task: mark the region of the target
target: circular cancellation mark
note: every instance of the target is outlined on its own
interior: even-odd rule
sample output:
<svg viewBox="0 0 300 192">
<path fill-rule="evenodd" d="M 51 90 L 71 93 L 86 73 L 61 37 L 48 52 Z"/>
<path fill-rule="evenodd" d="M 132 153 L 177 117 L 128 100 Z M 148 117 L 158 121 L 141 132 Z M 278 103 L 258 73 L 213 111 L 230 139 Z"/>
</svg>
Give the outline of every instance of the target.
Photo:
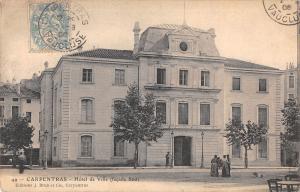
<svg viewBox="0 0 300 192">
<path fill-rule="evenodd" d="M 283 25 L 295 25 L 299 23 L 300 21 L 300 11 L 297 11 L 298 7 L 299 5 L 300 7 L 300 0 L 263 0 L 263 2 L 264 8 L 269 17 L 276 22 Z"/>
<path fill-rule="evenodd" d="M 39 19 L 38 26 L 39 32 L 42 39 L 47 45 L 48 47 L 57 51 L 61 51 L 63 52 L 68 51 L 72 51 L 82 47 L 87 40 L 86 35 L 82 33 L 86 25 L 88 25 L 89 17 L 85 10 L 79 5 L 68 1 L 60 1 L 51 3 L 45 7 L 41 14 Z"/>
</svg>

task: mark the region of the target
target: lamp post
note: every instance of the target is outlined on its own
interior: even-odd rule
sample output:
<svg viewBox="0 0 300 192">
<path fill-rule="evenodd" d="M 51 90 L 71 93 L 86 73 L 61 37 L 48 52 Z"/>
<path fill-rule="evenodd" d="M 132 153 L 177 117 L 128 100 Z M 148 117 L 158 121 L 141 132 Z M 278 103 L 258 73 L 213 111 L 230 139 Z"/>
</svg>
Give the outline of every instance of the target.
<svg viewBox="0 0 300 192">
<path fill-rule="evenodd" d="M 48 132 L 46 129 L 44 132 L 44 141 L 45 153 L 44 168 L 45 169 L 47 169 L 47 136 Z"/>
<path fill-rule="evenodd" d="M 203 144 L 204 132 L 202 129 L 201 136 L 201 142 L 202 144 L 201 148 L 202 146 L 201 157 L 201 164 L 200 168 L 204 168 L 204 161 L 203 148 Z"/>
<path fill-rule="evenodd" d="M 174 166 L 174 133 L 172 129 L 171 136 L 171 148 L 172 152 L 171 159 L 171 168 L 175 167 Z"/>
</svg>

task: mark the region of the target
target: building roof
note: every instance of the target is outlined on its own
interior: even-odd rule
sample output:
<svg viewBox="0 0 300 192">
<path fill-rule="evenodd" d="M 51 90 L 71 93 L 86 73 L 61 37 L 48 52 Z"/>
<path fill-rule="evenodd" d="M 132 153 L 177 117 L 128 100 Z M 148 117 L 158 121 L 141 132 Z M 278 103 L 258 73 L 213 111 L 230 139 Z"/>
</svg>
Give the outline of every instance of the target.
<svg viewBox="0 0 300 192">
<path fill-rule="evenodd" d="M 40 98 L 40 93 L 36 91 L 30 89 L 24 86 L 22 86 L 14 84 L 5 84 L 0 86 L 0 96 L 18 97 L 33 98 Z M 20 93 L 18 93 L 18 86 L 20 86 Z"/>
<path fill-rule="evenodd" d="M 279 69 L 272 67 L 267 66 L 253 63 L 249 62 L 236 59 L 229 58 L 225 60 L 225 67 L 237 68 L 248 69 L 254 69 L 271 70 L 279 70 Z"/>
<path fill-rule="evenodd" d="M 6 84 L 2 85 L 0 87 L 0 96 L 7 96 L 18 97 L 19 95 L 17 93 L 16 89 L 10 85 Z"/>
<path fill-rule="evenodd" d="M 133 51 L 129 50 L 125 50 L 107 49 L 93 49 L 95 50 L 91 50 L 75 53 L 68 56 L 72 56 L 87 57 L 99 58 L 103 58 L 120 59 L 132 60 L 136 59 L 133 57 Z"/>
</svg>

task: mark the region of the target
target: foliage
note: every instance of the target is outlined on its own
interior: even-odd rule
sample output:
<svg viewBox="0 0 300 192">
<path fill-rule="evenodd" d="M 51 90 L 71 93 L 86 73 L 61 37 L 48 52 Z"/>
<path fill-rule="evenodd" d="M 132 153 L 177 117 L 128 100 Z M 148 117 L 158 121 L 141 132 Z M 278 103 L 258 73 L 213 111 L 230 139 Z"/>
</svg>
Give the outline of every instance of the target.
<svg viewBox="0 0 300 192">
<path fill-rule="evenodd" d="M 135 144 L 135 162 L 134 166 L 136 169 L 138 157 L 138 147 L 139 143 L 144 142 L 148 144 L 151 141 L 157 141 L 163 134 L 161 127 L 162 122 L 161 115 L 155 115 L 155 97 L 151 94 L 146 94 L 143 98 L 140 94 L 137 84 L 135 82 L 129 86 L 125 100 L 114 103 L 114 115 L 111 126 L 112 126 L 115 134 L 116 139 L 119 141 L 127 141 Z"/>
<path fill-rule="evenodd" d="M 4 144 L 4 148 L 7 150 L 13 151 L 14 155 L 14 158 L 16 158 L 16 153 L 18 150 L 28 148 L 32 143 L 32 139 L 34 127 L 30 126 L 29 125 L 26 117 L 14 117 L 5 124 L 5 126 L 0 128 L 0 143 Z"/>
<path fill-rule="evenodd" d="M 248 150 L 251 150 L 253 145 L 256 145 L 260 143 L 265 136 L 268 130 L 266 126 L 260 126 L 253 122 L 249 121 L 248 121 L 246 125 L 239 121 L 233 120 L 229 120 L 229 121 L 226 125 L 225 133 L 226 133 L 224 137 L 226 137 L 228 145 L 239 144 L 244 147 L 245 151 L 245 168 L 248 168 Z"/>
<path fill-rule="evenodd" d="M 285 129 L 284 133 L 281 133 L 282 146 L 287 147 L 291 144 L 288 142 L 293 141 L 299 141 L 300 139 L 300 125 L 299 121 L 300 115 L 300 111 L 299 104 L 298 106 L 295 99 L 289 99 L 287 103 L 285 103 L 285 105 L 284 109 L 281 110 L 282 114 L 282 118 L 281 121 L 283 126 L 284 124 Z"/>
</svg>

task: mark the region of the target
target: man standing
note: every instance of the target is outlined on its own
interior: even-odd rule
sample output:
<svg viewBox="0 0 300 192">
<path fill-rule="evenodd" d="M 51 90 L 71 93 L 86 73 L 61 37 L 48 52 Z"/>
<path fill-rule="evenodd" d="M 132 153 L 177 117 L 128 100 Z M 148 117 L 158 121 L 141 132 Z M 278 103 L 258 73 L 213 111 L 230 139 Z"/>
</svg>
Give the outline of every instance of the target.
<svg viewBox="0 0 300 192">
<path fill-rule="evenodd" d="M 170 152 L 167 152 L 166 157 L 165 155 L 166 161 L 166 167 L 170 166 Z"/>
<path fill-rule="evenodd" d="M 21 175 L 24 171 L 24 165 L 26 161 L 26 158 L 24 154 L 22 153 L 24 152 L 20 152 L 19 159 L 19 172 Z"/>
</svg>

